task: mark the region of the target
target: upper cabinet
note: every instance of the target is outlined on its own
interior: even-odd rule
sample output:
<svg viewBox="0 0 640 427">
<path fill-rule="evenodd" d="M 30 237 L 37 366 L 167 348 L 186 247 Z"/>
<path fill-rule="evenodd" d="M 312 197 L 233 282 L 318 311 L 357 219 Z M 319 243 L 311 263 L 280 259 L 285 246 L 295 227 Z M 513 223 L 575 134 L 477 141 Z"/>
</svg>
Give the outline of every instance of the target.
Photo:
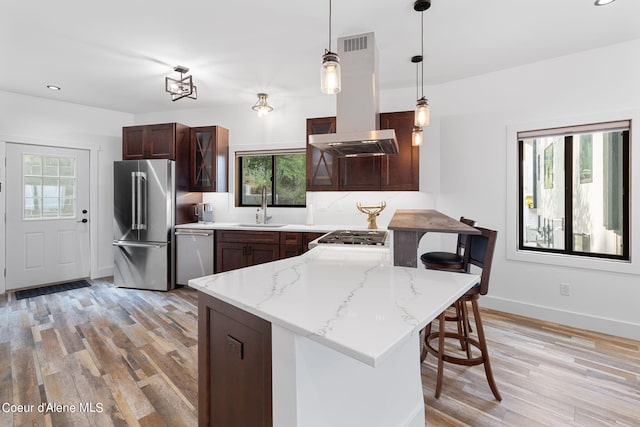
<svg viewBox="0 0 640 427">
<path fill-rule="evenodd" d="M 407 111 L 403 112 L 380 113 L 380 129 L 394 129 L 399 146 L 399 153 L 396 155 L 379 157 L 381 164 L 381 176 L 380 189 L 383 191 L 419 191 L 419 147 L 412 145 L 412 132 L 414 121 L 414 111 Z"/>
<path fill-rule="evenodd" d="M 139 126 L 123 127 L 123 136 L 122 155 L 124 160 L 155 159 L 166 159 L 177 160 L 183 155 L 187 154 L 189 139 L 189 127 L 178 123 L 165 123 L 167 124 L 145 125 Z"/>
<path fill-rule="evenodd" d="M 224 192 L 228 191 L 228 170 L 227 172 L 229 144 L 228 143 L 228 130 L 219 126 L 209 126 L 205 127 L 197 127 L 191 128 L 190 145 L 190 162 L 191 176 L 190 187 L 191 191 Z"/>
<path fill-rule="evenodd" d="M 347 158 L 336 158 L 330 154 L 325 153 L 307 143 L 307 191 L 419 191 L 419 147 L 412 146 L 413 111 L 380 113 L 380 129 L 395 129 L 400 152 L 396 155 Z M 334 133 L 336 128 L 335 116 L 325 118 L 307 119 L 307 137 L 312 134 Z"/>
<path fill-rule="evenodd" d="M 336 117 L 325 117 L 323 118 L 307 119 L 307 164 L 306 168 L 307 180 L 307 191 L 335 191 L 339 190 L 338 175 L 338 159 L 333 156 L 318 149 L 312 146 L 308 142 L 308 136 L 315 134 L 336 133 Z"/>
<path fill-rule="evenodd" d="M 176 160 L 176 184 L 179 191 L 192 192 L 228 192 L 228 130 L 220 126 L 190 127 L 177 123 L 158 124 L 123 127 L 122 155 L 123 160 L 164 159 Z"/>
</svg>

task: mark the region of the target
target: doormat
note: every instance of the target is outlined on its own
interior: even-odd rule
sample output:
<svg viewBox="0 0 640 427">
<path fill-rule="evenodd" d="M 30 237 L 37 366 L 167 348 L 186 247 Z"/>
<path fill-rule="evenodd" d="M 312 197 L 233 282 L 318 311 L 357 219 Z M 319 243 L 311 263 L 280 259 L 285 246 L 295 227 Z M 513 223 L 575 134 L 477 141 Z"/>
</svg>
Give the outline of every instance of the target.
<svg viewBox="0 0 640 427">
<path fill-rule="evenodd" d="M 36 288 L 15 291 L 15 296 L 17 300 L 55 293 L 91 286 L 86 280 L 79 280 L 70 282 L 52 285 Z"/>
</svg>

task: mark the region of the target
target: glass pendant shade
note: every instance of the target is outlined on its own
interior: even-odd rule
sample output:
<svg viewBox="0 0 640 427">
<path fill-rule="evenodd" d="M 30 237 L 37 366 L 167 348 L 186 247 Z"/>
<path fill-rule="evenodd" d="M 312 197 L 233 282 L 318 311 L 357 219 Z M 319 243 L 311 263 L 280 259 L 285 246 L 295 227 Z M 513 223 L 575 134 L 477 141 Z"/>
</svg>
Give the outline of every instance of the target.
<svg viewBox="0 0 640 427">
<path fill-rule="evenodd" d="M 321 71 L 321 92 L 327 94 L 338 94 L 341 90 L 341 73 L 339 59 L 337 54 L 327 51 L 323 56 Z"/>
<path fill-rule="evenodd" d="M 414 125 L 418 127 L 424 127 L 429 125 L 430 121 L 430 113 L 428 101 L 426 98 L 423 97 L 418 100 L 416 105 L 415 114 Z"/>
<path fill-rule="evenodd" d="M 423 142 L 423 131 L 422 127 L 414 126 L 412 133 L 412 146 L 421 146 Z"/>
</svg>

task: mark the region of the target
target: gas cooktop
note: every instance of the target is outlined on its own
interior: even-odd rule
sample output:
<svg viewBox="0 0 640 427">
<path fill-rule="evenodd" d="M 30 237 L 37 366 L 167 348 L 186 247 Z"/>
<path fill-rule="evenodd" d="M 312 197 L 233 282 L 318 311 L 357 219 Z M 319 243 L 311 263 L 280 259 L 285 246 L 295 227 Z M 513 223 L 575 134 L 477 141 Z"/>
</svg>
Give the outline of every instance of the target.
<svg viewBox="0 0 640 427">
<path fill-rule="evenodd" d="M 336 230 L 321 237 L 318 241 L 319 244 L 342 244 L 365 245 L 375 245 L 380 246 L 384 245 L 387 235 L 387 231 L 375 230 L 360 230 L 356 231 L 346 230 Z"/>
</svg>

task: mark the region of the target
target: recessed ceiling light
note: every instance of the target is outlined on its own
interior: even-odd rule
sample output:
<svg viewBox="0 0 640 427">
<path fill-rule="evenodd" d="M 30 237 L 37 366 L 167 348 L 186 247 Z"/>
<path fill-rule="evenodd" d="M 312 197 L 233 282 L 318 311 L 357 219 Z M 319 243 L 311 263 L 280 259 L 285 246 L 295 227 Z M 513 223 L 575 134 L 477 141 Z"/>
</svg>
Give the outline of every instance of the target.
<svg viewBox="0 0 640 427">
<path fill-rule="evenodd" d="M 52 85 L 47 85 L 46 87 L 51 90 L 56 91 L 58 91 L 62 89 L 58 86 Z"/>
<path fill-rule="evenodd" d="M 609 4 L 614 2 L 616 0 L 596 0 L 594 3 L 595 6 L 601 6 Z"/>
</svg>

